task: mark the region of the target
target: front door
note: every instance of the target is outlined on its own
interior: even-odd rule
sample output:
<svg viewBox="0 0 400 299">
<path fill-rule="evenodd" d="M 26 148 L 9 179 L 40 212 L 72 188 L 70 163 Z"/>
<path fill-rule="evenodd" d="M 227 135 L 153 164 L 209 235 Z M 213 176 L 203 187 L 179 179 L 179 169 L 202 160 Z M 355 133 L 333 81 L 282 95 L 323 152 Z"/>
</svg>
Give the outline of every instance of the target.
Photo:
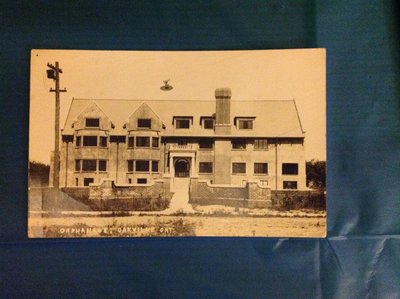
<svg viewBox="0 0 400 299">
<path fill-rule="evenodd" d="M 184 159 L 178 159 L 175 163 L 175 177 L 189 177 L 190 169 L 190 164 L 188 160 Z"/>
</svg>

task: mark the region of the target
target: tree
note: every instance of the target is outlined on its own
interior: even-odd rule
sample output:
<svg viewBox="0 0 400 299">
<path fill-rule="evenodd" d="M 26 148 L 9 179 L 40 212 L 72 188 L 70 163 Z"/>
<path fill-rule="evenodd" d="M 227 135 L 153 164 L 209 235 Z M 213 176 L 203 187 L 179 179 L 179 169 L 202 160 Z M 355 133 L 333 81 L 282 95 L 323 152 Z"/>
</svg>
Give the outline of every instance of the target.
<svg viewBox="0 0 400 299">
<path fill-rule="evenodd" d="M 307 186 L 311 188 L 319 189 L 324 190 L 326 189 L 326 161 L 321 161 L 312 159 L 311 161 L 306 162 L 306 168 Z"/>
<path fill-rule="evenodd" d="M 30 161 L 29 164 L 29 178 L 31 182 L 35 180 L 39 181 L 40 182 L 42 186 L 48 186 L 49 182 L 49 178 L 50 166 L 36 161 Z"/>
</svg>

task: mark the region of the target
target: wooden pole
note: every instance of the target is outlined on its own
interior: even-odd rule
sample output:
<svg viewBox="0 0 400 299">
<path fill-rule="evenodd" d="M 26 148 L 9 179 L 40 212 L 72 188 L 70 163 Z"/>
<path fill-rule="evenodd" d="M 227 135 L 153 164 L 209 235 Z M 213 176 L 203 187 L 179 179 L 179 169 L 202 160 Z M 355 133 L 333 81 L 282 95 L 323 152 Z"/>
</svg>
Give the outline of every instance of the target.
<svg viewBox="0 0 400 299">
<path fill-rule="evenodd" d="M 50 68 L 55 71 L 54 77 L 55 85 L 55 89 L 50 89 L 50 92 L 55 92 L 55 134 L 53 168 L 53 185 L 55 189 L 59 189 L 59 183 L 60 161 L 60 154 L 59 150 L 60 136 L 59 138 L 60 130 L 60 92 L 66 92 L 66 89 L 60 90 L 60 74 L 63 71 L 59 67 L 59 62 L 56 61 L 54 66 L 50 64 L 46 65 Z"/>
<path fill-rule="evenodd" d="M 57 61 L 55 64 L 55 77 L 56 75 L 55 84 L 55 136 L 54 157 L 54 177 L 53 181 L 54 187 L 55 189 L 59 189 L 59 177 L 60 165 L 59 144 L 59 131 L 60 123 L 59 125 L 60 109 L 60 98 L 59 77 L 59 64 Z"/>
</svg>

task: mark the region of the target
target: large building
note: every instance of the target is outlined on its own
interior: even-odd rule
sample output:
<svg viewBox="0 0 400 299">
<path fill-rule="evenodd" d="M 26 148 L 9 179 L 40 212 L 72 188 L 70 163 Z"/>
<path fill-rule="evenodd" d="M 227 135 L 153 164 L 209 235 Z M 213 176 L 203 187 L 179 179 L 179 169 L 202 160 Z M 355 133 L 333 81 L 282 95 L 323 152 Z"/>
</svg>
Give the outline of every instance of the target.
<svg viewBox="0 0 400 299">
<path fill-rule="evenodd" d="M 149 184 L 153 180 L 167 175 L 173 178 L 194 177 L 210 180 L 212 184 L 225 184 L 240 185 L 249 180 L 259 180 L 262 185 L 268 185 L 272 190 L 291 189 L 306 190 L 305 157 L 304 140 L 305 136 L 294 100 L 286 101 L 253 101 L 231 100 L 231 90 L 227 88 L 215 89 L 215 100 L 189 101 L 161 100 L 116 100 L 94 99 L 73 99 L 69 111 L 62 133 L 62 142 L 60 154 L 60 187 L 69 186 L 87 186 L 91 183 L 99 183 L 102 178 L 112 179 L 117 185 L 138 184 Z"/>
</svg>

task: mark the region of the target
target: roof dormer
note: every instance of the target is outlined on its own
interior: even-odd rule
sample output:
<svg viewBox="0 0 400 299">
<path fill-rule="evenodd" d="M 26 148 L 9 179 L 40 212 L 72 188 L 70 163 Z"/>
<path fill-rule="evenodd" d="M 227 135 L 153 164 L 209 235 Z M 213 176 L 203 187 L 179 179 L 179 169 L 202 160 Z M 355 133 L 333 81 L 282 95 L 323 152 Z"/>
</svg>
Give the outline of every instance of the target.
<svg viewBox="0 0 400 299">
<path fill-rule="evenodd" d="M 234 120 L 234 124 L 238 130 L 253 130 L 254 126 L 254 121 L 256 117 L 252 116 L 246 116 L 248 117 L 242 116 L 238 117 L 235 117 Z"/>
</svg>

